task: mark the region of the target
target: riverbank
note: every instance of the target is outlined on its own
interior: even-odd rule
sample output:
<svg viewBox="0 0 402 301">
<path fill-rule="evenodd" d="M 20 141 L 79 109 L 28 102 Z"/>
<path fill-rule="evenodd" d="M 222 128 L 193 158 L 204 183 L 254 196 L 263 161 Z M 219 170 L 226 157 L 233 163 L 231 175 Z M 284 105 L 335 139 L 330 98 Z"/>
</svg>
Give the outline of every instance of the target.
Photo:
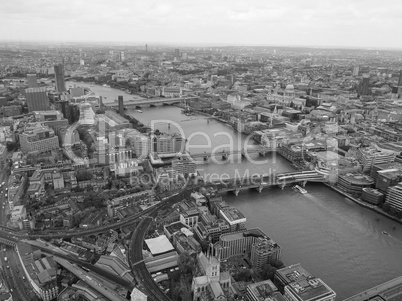
<svg viewBox="0 0 402 301">
<path fill-rule="evenodd" d="M 327 183 L 324 183 L 325 185 L 340 194 L 357 204 L 365 208 L 369 209 L 390 219 L 400 224 L 402 224 L 402 220 L 399 219 L 385 212 L 376 206 L 365 202 L 359 199 L 353 197 L 347 193 L 343 191 L 338 188 Z"/>
</svg>

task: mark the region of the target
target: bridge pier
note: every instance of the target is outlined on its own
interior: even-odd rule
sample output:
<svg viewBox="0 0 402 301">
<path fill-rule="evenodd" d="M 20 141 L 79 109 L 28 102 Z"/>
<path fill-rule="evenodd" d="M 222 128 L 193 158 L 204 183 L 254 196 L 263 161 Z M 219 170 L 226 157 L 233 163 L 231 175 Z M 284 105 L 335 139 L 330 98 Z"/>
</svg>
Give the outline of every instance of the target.
<svg viewBox="0 0 402 301">
<path fill-rule="evenodd" d="M 263 189 L 263 186 L 259 186 L 257 187 L 256 188 L 259 193 L 261 193 Z"/>
<path fill-rule="evenodd" d="M 305 181 L 302 181 L 301 183 L 302 187 L 305 187 L 307 183 L 306 179 Z"/>
<path fill-rule="evenodd" d="M 234 191 L 233 189 L 233 193 L 236 195 L 234 196 L 238 196 L 238 195 L 240 191 L 240 189 L 236 189 Z"/>
</svg>

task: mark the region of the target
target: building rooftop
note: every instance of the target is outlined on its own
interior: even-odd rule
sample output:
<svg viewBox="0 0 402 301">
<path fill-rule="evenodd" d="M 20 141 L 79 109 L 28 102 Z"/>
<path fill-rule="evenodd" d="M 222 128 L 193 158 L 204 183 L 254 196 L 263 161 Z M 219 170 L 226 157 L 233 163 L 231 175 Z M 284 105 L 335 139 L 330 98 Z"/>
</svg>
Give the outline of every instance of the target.
<svg viewBox="0 0 402 301">
<path fill-rule="evenodd" d="M 287 286 L 294 294 L 298 296 L 299 300 L 307 301 L 308 300 L 322 300 L 325 298 L 335 294 L 335 292 L 326 285 L 321 279 L 312 277 L 311 278 L 301 279 L 292 283 Z"/>
<path fill-rule="evenodd" d="M 311 274 L 306 270 L 302 267 L 300 263 L 285 267 L 276 271 L 277 276 L 283 281 L 285 285 L 298 280 L 298 279 L 303 278 L 312 277 L 312 274 Z"/>
<path fill-rule="evenodd" d="M 392 155 L 395 153 L 392 151 L 383 149 L 379 149 L 372 147 L 368 147 L 364 148 L 359 148 L 359 150 L 365 157 L 380 156 L 385 156 Z"/>
<path fill-rule="evenodd" d="M 254 296 L 258 298 L 258 300 L 264 301 L 269 297 L 273 294 L 272 293 L 278 290 L 271 280 L 267 280 L 259 282 L 250 284 L 247 286 L 248 290 L 252 292 Z"/>
<path fill-rule="evenodd" d="M 154 238 L 150 239 L 146 239 L 145 242 L 147 245 L 152 254 L 155 255 L 165 253 L 174 250 L 173 246 L 165 235 L 161 235 L 161 236 Z"/>
<path fill-rule="evenodd" d="M 351 184 L 364 185 L 369 185 L 374 184 L 374 179 L 366 175 L 359 173 L 347 173 L 345 174 L 340 176 L 339 178 L 343 178 L 344 179 Z"/>
<path fill-rule="evenodd" d="M 220 238 L 220 240 L 225 241 L 229 241 L 241 239 L 247 236 L 267 237 L 260 229 L 256 228 L 257 229 L 252 229 L 238 232 L 232 233 L 222 234 Z"/>
<path fill-rule="evenodd" d="M 245 217 L 237 208 L 231 207 L 229 207 L 225 208 L 219 209 L 223 217 L 228 223 L 232 225 L 240 223 L 244 223 L 246 222 L 246 218 Z"/>
</svg>

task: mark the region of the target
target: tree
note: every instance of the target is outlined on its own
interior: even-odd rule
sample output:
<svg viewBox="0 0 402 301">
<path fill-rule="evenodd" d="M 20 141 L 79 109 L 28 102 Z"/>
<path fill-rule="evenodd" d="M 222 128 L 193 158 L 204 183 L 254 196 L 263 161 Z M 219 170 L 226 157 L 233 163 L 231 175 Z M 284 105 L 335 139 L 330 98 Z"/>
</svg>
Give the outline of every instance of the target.
<svg viewBox="0 0 402 301">
<path fill-rule="evenodd" d="M 265 265 L 264 265 L 261 273 L 261 277 L 265 280 L 269 279 L 272 280 L 274 279 L 274 276 L 277 269 L 269 264 Z"/>
<path fill-rule="evenodd" d="M 18 145 L 16 142 L 12 142 L 8 141 L 6 144 L 7 151 L 10 152 L 11 152 L 17 149 Z"/>
<path fill-rule="evenodd" d="M 280 260 L 271 260 L 270 263 L 271 266 L 278 269 L 284 267 L 284 265 L 282 261 Z"/>
<path fill-rule="evenodd" d="M 234 275 L 235 280 L 238 281 L 243 281 L 245 282 L 250 281 L 251 277 L 251 271 L 248 269 L 244 269 Z"/>
<path fill-rule="evenodd" d="M 190 256 L 187 252 L 184 252 L 179 255 L 178 262 L 179 270 L 184 274 L 191 274 L 195 267 L 195 262 L 194 258 Z"/>
<path fill-rule="evenodd" d="M 90 172 L 86 170 L 79 170 L 76 174 L 77 180 L 80 181 L 84 181 L 91 180 L 93 176 L 94 175 Z"/>
<path fill-rule="evenodd" d="M 390 210 L 390 205 L 388 203 L 384 203 L 382 207 L 382 209 L 383 211 L 388 213 Z"/>
</svg>

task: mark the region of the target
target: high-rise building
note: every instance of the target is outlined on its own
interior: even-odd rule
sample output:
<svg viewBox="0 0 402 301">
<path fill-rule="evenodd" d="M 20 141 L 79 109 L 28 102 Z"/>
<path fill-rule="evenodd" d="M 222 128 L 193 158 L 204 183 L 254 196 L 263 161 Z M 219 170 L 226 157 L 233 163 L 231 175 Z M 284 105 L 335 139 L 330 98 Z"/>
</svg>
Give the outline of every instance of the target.
<svg viewBox="0 0 402 301">
<path fill-rule="evenodd" d="M 43 87 L 37 87 L 35 88 L 28 88 L 25 90 L 26 96 L 26 100 L 29 112 L 36 111 L 43 111 L 48 110 L 50 109 L 49 104 L 48 95 L 47 97 L 46 89 Z"/>
<path fill-rule="evenodd" d="M 398 86 L 401 87 L 402 87 L 402 70 L 400 70 L 399 78 L 398 82 Z"/>
<path fill-rule="evenodd" d="M 365 95 L 370 95 L 371 92 L 369 86 L 369 82 L 370 78 L 368 76 L 364 76 L 362 79 L 362 81 L 360 82 L 358 91 L 360 95 L 367 96 Z"/>
<path fill-rule="evenodd" d="M 175 49 L 175 56 L 174 54 L 175 58 L 179 59 L 180 57 L 180 50 L 179 49 Z"/>
<path fill-rule="evenodd" d="M 227 233 L 221 235 L 218 242 L 213 245 L 213 255 L 217 257 L 220 260 L 225 260 L 231 257 L 243 255 L 250 254 L 252 249 L 252 245 L 257 241 L 259 237 L 263 238 L 266 237 L 267 239 L 267 235 L 259 229 L 251 229 L 249 230 L 245 230 L 233 233 Z"/>
<path fill-rule="evenodd" d="M 69 124 L 72 124 L 78 121 L 80 117 L 80 109 L 78 104 L 69 104 L 67 108 L 67 112 L 68 114 L 67 118 L 69 122 Z"/>
<path fill-rule="evenodd" d="M 64 118 L 68 119 L 69 114 L 68 109 L 69 104 L 68 101 L 65 100 L 55 101 L 55 109 L 61 112 L 62 113 Z"/>
<path fill-rule="evenodd" d="M 45 152 L 50 150 L 54 150 L 59 148 L 59 140 L 52 129 L 39 123 L 27 124 L 24 132 L 19 135 L 20 143 L 21 147 L 21 151 L 26 153 L 33 152 Z"/>
<path fill-rule="evenodd" d="M 56 92 L 61 92 L 66 91 L 66 89 L 64 77 L 64 68 L 63 64 L 56 64 L 58 65 L 54 65 L 55 78 L 56 84 Z"/>
<path fill-rule="evenodd" d="M 402 183 L 401 181 L 398 185 L 391 187 L 388 188 L 386 203 L 390 205 L 390 207 L 399 212 L 402 212 Z"/>
<path fill-rule="evenodd" d="M 125 53 L 126 52 L 122 51 L 120 53 L 120 60 L 122 63 L 125 59 Z"/>
<path fill-rule="evenodd" d="M 36 74 L 27 74 L 27 83 L 29 88 L 33 88 L 38 86 L 36 76 Z"/>
<path fill-rule="evenodd" d="M 173 134 L 175 135 L 162 135 L 156 136 L 152 139 L 151 152 L 159 154 L 170 154 L 174 153 L 183 152 L 185 147 L 185 141 L 183 137 L 177 134 Z"/>
<path fill-rule="evenodd" d="M 354 66 L 353 71 L 353 76 L 358 76 L 359 74 L 360 69 L 359 66 Z"/>
<path fill-rule="evenodd" d="M 124 116 L 124 107 L 123 96 L 119 95 L 118 97 L 118 101 L 119 113 L 121 116 Z"/>
<path fill-rule="evenodd" d="M 53 129 L 56 135 L 60 134 L 59 133 L 60 128 L 64 127 L 68 125 L 68 121 L 63 115 L 60 111 L 51 110 L 53 111 L 34 111 L 34 117 L 36 122 L 40 122 L 46 126 L 48 126 Z"/>
<path fill-rule="evenodd" d="M 252 244 L 251 255 L 251 262 L 253 266 L 256 270 L 261 271 L 265 265 L 271 262 L 279 260 L 280 258 L 281 249 L 280 246 L 271 240 L 266 238 L 259 238 Z"/>
<path fill-rule="evenodd" d="M 400 70 L 399 78 L 398 83 L 398 88 L 397 93 L 399 98 L 401 97 L 402 93 L 402 70 Z"/>
</svg>

